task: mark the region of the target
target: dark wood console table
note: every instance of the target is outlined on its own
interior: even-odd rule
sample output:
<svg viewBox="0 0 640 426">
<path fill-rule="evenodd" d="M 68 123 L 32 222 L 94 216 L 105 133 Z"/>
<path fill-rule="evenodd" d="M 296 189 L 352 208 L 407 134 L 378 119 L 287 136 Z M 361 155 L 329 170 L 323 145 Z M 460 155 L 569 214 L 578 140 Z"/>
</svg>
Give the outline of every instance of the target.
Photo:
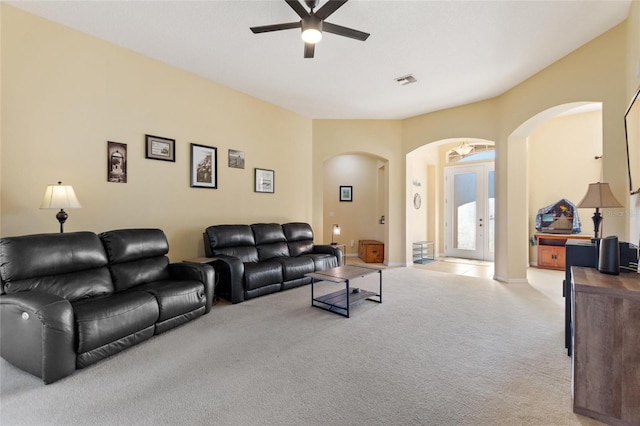
<svg viewBox="0 0 640 426">
<path fill-rule="evenodd" d="M 573 408 L 574 412 L 594 418 L 612 425 L 640 425 L 640 273 L 623 273 L 619 275 L 611 275 L 603 274 L 592 268 L 572 267 L 573 316 L 573 332 L 572 384 Z"/>
</svg>

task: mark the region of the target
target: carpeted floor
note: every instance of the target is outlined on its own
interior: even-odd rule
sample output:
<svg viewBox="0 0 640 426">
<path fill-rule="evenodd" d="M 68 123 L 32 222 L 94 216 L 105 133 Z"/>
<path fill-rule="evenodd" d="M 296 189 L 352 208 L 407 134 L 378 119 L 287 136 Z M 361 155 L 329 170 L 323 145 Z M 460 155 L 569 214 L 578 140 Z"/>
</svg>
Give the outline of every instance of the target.
<svg viewBox="0 0 640 426">
<path fill-rule="evenodd" d="M 563 307 L 526 284 L 507 285 L 486 279 L 459 276 L 409 267 L 383 271 L 383 303 L 359 302 L 348 319 L 310 307 L 310 290 L 307 286 L 233 305 L 221 303 L 205 316 L 47 386 L 37 379 L 0 360 L 0 425 L 89 424 L 266 425 L 598 425 L 596 421 L 571 413 L 571 363 L 564 350 Z M 376 275 L 361 280 L 361 287 L 376 288 Z M 326 289 L 335 285 L 321 283 Z"/>
</svg>

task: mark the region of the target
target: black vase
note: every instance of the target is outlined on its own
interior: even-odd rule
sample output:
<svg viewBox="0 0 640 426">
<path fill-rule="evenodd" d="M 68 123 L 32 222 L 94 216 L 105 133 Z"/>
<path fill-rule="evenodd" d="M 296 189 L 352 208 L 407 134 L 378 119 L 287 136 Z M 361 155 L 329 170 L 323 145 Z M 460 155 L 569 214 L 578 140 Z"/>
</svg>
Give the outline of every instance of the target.
<svg viewBox="0 0 640 426">
<path fill-rule="evenodd" d="M 617 236 L 610 236 L 602 239 L 601 238 L 598 263 L 598 270 L 602 273 L 614 275 L 619 275 L 620 271 L 620 252 L 618 238 Z"/>
</svg>

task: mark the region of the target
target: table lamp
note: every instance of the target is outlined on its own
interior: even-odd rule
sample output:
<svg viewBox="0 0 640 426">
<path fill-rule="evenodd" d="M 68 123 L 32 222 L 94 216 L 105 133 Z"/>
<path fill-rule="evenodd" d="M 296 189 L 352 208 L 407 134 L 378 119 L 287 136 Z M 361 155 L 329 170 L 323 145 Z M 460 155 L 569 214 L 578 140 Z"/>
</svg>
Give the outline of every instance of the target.
<svg viewBox="0 0 640 426">
<path fill-rule="evenodd" d="M 598 240 L 599 229 L 602 219 L 602 217 L 599 211 L 600 208 L 610 208 L 623 207 L 615 198 L 611 191 L 608 183 L 598 183 L 590 183 L 586 194 L 576 207 L 581 208 L 596 208 L 595 212 L 592 218 L 594 226 L 594 236 L 593 240 Z"/>
<path fill-rule="evenodd" d="M 336 243 L 334 240 L 335 235 L 340 235 L 340 226 L 337 224 L 333 224 L 332 229 L 332 240 L 331 245 L 337 245 L 337 241 Z"/>
<path fill-rule="evenodd" d="M 82 208 L 71 185 L 64 185 L 59 181 L 57 185 L 48 185 L 40 209 L 61 209 L 56 215 L 56 219 L 60 222 L 60 233 L 63 233 L 63 226 L 69 215 L 63 210 L 66 208 Z"/>
</svg>

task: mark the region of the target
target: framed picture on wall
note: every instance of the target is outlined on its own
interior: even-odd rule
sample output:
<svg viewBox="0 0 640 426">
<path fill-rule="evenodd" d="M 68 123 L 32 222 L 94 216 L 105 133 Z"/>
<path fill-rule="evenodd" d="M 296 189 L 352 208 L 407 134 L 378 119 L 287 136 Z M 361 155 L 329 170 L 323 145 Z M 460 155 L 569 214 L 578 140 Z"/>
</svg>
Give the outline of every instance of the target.
<svg viewBox="0 0 640 426">
<path fill-rule="evenodd" d="M 145 135 L 146 149 L 146 158 L 151 159 L 175 162 L 175 140 L 151 135 Z"/>
<path fill-rule="evenodd" d="M 245 169 L 245 152 L 231 149 L 228 149 L 228 167 L 233 168 Z"/>
<path fill-rule="evenodd" d="M 107 162 L 108 178 L 108 182 L 127 183 L 127 144 L 114 142 L 109 141 L 108 144 Z"/>
<path fill-rule="evenodd" d="M 340 186 L 340 201 L 343 202 L 352 202 L 353 200 L 353 191 L 352 186 Z"/>
<path fill-rule="evenodd" d="M 191 150 L 191 164 L 190 162 L 191 187 L 197 187 L 217 189 L 217 148 L 203 145 L 194 144 L 190 144 Z"/>
<path fill-rule="evenodd" d="M 254 191 L 262 193 L 274 193 L 274 171 L 265 169 L 255 168 L 255 187 Z"/>
</svg>

